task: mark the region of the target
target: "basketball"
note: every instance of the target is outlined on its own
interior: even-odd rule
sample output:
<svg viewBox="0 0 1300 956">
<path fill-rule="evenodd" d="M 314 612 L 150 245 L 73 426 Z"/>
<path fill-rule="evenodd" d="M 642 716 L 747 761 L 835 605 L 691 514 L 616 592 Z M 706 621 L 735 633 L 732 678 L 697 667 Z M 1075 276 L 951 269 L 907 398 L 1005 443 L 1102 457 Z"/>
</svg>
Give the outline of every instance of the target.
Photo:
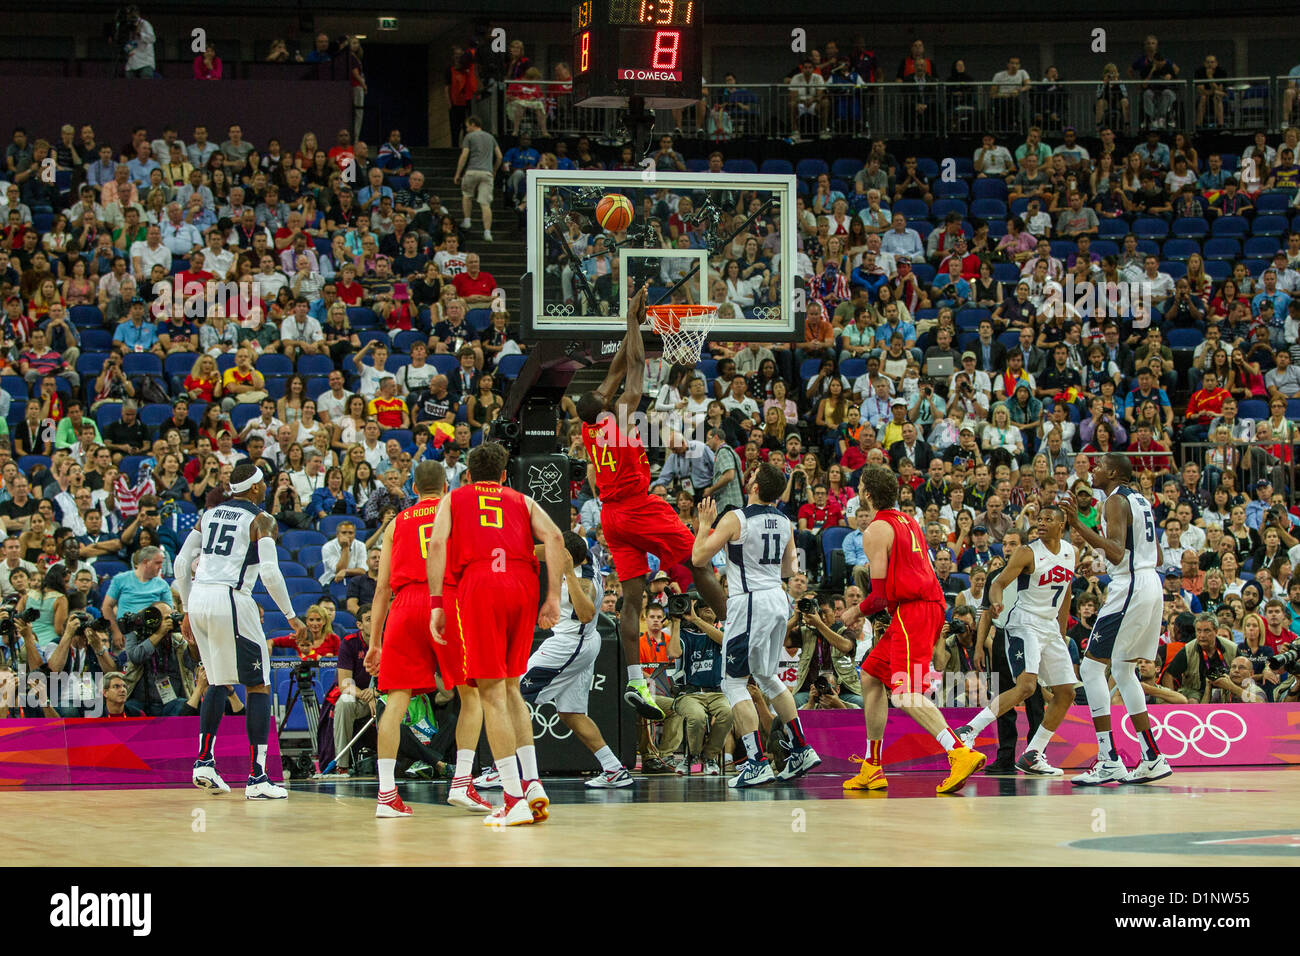
<svg viewBox="0 0 1300 956">
<path fill-rule="evenodd" d="M 625 230 L 631 223 L 634 213 L 634 208 L 629 198 L 621 193 L 613 193 L 605 196 L 600 200 L 596 208 L 596 218 L 602 228 L 615 232 Z"/>
</svg>

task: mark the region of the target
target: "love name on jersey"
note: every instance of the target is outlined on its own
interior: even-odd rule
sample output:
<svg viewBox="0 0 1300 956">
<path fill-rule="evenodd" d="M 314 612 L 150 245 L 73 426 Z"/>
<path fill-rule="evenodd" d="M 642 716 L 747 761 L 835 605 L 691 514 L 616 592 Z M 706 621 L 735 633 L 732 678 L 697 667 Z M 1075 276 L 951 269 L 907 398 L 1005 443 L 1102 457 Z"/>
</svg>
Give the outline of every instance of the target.
<svg viewBox="0 0 1300 956">
<path fill-rule="evenodd" d="M 1058 565 L 1053 567 L 1050 571 L 1043 573 L 1038 579 L 1037 584 L 1041 586 L 1057 583 L 1066 583 L 1071 582 L 1074 576 L 1074 572 Z"/>
</svg>

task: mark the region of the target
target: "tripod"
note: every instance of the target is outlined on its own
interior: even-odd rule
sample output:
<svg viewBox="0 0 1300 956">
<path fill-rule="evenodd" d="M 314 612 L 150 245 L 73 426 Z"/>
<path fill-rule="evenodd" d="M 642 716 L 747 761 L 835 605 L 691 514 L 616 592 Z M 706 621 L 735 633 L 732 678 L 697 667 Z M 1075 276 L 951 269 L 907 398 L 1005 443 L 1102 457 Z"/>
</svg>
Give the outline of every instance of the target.
<svg viewBox="0 0 1300 956">
<path fill-rule="evenodd" d="M 302 661 L 296 660 L 287 660 L 282 662 L 272 661 L 272 668 L 290 667 L 296 670 L 295 679 L 291 684 L 285 703 L 285 721 L 280 725 L 279 734 L 282 741 L 284 733 L 284 726 L 296 703 L 301 699 L 310 739 L 309 750 L 310 756 L 304 755 L 295 760 L 294 771 L 303 777 L 319 771 L 319 764 L 316 756 L 320 716 L 320 705 L 317 697 L 312 675 L 313 669 Z"/>
</svg>

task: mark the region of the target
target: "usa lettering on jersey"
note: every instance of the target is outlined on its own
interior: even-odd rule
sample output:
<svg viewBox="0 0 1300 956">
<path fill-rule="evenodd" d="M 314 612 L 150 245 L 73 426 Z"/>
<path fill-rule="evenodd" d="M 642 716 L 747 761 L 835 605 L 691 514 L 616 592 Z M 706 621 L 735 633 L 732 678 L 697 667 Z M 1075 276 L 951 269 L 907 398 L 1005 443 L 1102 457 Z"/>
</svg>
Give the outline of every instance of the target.
<svg viewBox="0 0 1300 956">
<path fill-rule="evenodd" d="M 1040 575 L 1036 583 L 1041 586 L 1059 583 L 1068 583 L 1072 581 L 1075 575 L 1073 571 L 1058 565 L 1052 568 L 1048 571 Z"/>
</svg>

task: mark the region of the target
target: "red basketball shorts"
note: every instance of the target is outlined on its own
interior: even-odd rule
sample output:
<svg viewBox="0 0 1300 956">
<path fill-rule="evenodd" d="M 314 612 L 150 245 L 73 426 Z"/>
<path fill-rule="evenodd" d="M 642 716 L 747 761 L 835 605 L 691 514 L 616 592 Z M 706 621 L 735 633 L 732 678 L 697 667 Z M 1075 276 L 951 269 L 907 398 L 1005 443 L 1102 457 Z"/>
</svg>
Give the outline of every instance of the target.
<svg viewBox="0 0 1300 956">
<path fill-rule="evenodd" d="M 467 567 L 457 584 L 457 608 L 466 659 L 466 676 L 471 683 L 481 679 L 518 678 L 526 672 L 538 614 L 539 580 L 535 570 L 511 568 L 505 571 L 493 571 L 491 562 L 482 561 Z"/>
<path fill-rule="evenodd" d="M 381 693 L 397 690 L 410 690 L 416 695 L 435 691 L 437 666 L 435 647 L 429 627 L 430 603 L 427 588 L 424 584 L 414 584 L 401 588 L 394 597 L 385 620 L 378 688 Z"/>
<path fill-rule="evenodd" d="M 439 672 L 446 690 L 467 683 L 466 670 L 466 649 L 461 627 L 457 590 L 444 584 L 442 597 L 444 614 L 443 644 L 434 642 L 433 646 Z"/>
<path fill-rule="evenodd" d="M 946 608 L 944 603 L 929 601 L 900 603 L 895 611 L 890 623 L 862 663 L 861 670 L 884 683 L 892 691 L 920 690 L 923 685 L 923 677 L 929 671 L 935 642 L 944 623 Z"/>
<path fill-rule="evenodd" d="M 694 537 L 675 510 L 665 500 L 649 494 L 642 499 L 611 502 L 601 508 L 601 524 L 618 580 L 623 581 L 644 576 L 649 570 L 646 552 L 657 555 L 664 570 L 689 559 L 694 543 Z"/>
</svg>

